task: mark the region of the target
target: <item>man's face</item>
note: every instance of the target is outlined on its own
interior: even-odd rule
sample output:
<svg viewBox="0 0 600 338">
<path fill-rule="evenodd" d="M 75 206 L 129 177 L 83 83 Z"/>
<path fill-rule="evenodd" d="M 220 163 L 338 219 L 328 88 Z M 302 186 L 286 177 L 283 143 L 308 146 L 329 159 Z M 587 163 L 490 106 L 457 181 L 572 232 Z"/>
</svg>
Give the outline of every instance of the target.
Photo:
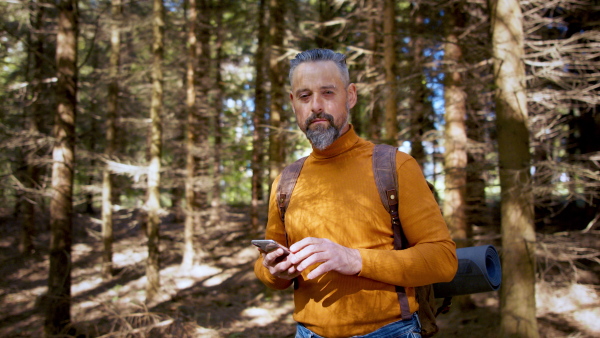
<svg viewBox="0 0 600 338">
<path fill-rule="evenodd" d="M 326 148 L 341 135 L 349 129 L 348 123 L 349 111 L 356 103 L 357 97 L 355 84 L 351 84 L 345 89 L 339 69 L 333 61 L 318 61 L 302 63 L 294 70 L 290 98 L 299 126 L 316 148 L 321 150 Z"/>
</svg>

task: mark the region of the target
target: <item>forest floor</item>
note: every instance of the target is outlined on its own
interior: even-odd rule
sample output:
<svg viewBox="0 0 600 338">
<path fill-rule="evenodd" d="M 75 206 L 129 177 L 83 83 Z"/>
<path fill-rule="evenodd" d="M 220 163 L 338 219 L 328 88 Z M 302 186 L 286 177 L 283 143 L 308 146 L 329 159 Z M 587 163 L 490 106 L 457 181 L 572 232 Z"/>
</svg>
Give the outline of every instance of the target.
<svg viewBox="0 0 600 338">
<path fill-rule="evenodd" d="M 222 221 L 208 229 L 201 245 L 205 254 L 201 262 L 190 271 L 179 271 L 183 238 L 183 223 L 175 220 L 174 215 L 164 215 L 161 227 L 161 296 L 158 301 L 144 306 L 146 239 L 134 212 L 123 210 L 116 215 L 114 253 L 116 273 L 110 281 L 103 280 L 100 274 L 101 248 L 99 219 L 85 215 L 77 215 L 74 226 L 72 285 L 72 335 L 80 337 L 293 337 L 295 330 L 291 289 L 282 292 L 268 291 L 254 276 L 253 263 L 259 254 L 250 244 L 250 239 L 263 234 L 252 234 L 247 209 L 228 207 L 222 214 Z M 600 231 L 592 230 L 586 233 L 579 231 L 538 234 L 538 251 L 537 315 L 541 337 L 600 337 Z M 12 217 L 0 211 L 0 337 L 43 337 L 45 292 L 47 288 L 48 253 L 48 235 L 39 235 L 36 239 L 37 251 L 33 257 L 23 258 L 17 252 L 19 225 Z M 435 337 L 496 337 L 500 321 L 498 293 L 491 292 L 472 295 L 459 302 L 471 306 L 455 304 L 450 313 L 437 317 L 441 332 Z M 480 243 L 500 246 L 497 230 L 479 227 L 477 233 Z"/>
</svg>

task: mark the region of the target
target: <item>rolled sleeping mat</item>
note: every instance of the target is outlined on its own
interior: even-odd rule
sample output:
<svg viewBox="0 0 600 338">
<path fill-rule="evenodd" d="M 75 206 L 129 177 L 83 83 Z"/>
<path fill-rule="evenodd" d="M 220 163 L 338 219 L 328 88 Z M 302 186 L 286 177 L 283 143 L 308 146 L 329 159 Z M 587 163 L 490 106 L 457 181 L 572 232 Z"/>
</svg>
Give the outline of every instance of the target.
<svg viewBox="0 0 600 338">
<path fill-rule="evenodd" d="M 502 275 L 500 259 L 497 251 L 493 245 L 485 245 L 481 246 L 461 248 L 456 250 L 458 261 L 458 269 L 456 275 L 452 281 L 447 283 L 439 283 L 433 284 L 434 294 L 436 298 L 442 298 L 468 294 L 495 291 L 500 288 Z"/>
</svg>

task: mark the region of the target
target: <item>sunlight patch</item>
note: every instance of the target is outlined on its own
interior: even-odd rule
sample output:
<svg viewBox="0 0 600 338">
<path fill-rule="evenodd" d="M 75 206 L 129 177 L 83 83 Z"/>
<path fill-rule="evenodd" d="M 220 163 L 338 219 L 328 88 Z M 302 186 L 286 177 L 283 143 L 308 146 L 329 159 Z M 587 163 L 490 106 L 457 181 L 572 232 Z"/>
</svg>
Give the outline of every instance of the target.
<svg viewBox="0 0 600 338">
<path fill-rule="evenodd" d="M 566 288 L 553 287 L 545 282 L 538 285 L 536 294 L 538 314 L 553 313 L 564 313 L 578 310 L 584 307 L 588 307 L 595 304 L 600 305 L 599 297 L 594 289 L 585 285 L 578 284 L 574 284 Z"/>
<path fill-rule="evenodd" d="M 600 334 L 600 298 L 597 291 L 592 287 L 580 284 L 573 284 L 567 287 L 556 287 L 547 283 L 539 283 L 536 287 L 537 316 L 542 317 L 550 313 L 563 315 L 579 328 L 594 334 Z"/>
<path fill-rule="evenodd" d="M 235 253 L 233 256 L 229 257 L 224 255 L 220 260 L 221 265 L 222 264 L 237 265 L 246 264 L 254 261 L 258 258 L 259 254 L 256 248 L 252 246 L 249 246 Z"/>
<path fill-rule="evenodd" d="M 202 285 L 206 287 L 210 287 L 219 285 L 226 281 L 228 279 L 232 277 L 235 273 L 239 272 L 239 269 L 231 269 L 227 271 L 217 275 L 205 281 Z"/>
<path fill-rule="evenodd" d="M 133 250 L 129 250 L 122 253 L 114 253 L 113 256 L 114 267 L 126 267 L 130 265 L 134 265 L 137 263 L 145 261 L 148 255 L 147 251 L 134 252 Z"/>
<path fill-rule="evenodd" d="M 574 312 L 574 320 L 594 333 L 600 334 L 600 308 L 596 307 L 597 308 L 587 309 L 582 310 Z"/>
<path fill-rule="evenodd" d="M 223 269 L 208 265 L 198 265 L 193 267 L 190 276 L 192 277 L 201 279 L 221 273 Z"/>
<path fill-rule="evenodd" d="M 187 271 L 182 271 L 180 266 L 172 266 L 162 270 L 160 275 L 173 279 L 173 282 L 177 290 L 179 290 L 191 287 L 196 283 L 202 280 L 222 273 L 223 269 L 216 267 L 208 265 L 197 265 L 193 266 L 191 270 Z"/>
<path fill-rule="evenodd" d="M 243 317 L 250 318 L 251 323 L 260 326 L 265 326 L 272 323 L 279 321 L 285 316 L 289 314 L 293 311 L 293 307 L 291 303 L 286 304 L 286 305 L 271 309 L 256 307 L 251 307 L 243 310 L 241 314 Z"/>
<path fill-rule="evenodd" d="M 87 291 L 89 291 L 102 285 L 103 281 L 103 279 L 98 277 L 99 278 L 93 278 L 88 280 L 84 280 L 78 283 L 76 283 L 72 286 L 71 290 L 74 296 L 75 295 Z"/>
</svg>

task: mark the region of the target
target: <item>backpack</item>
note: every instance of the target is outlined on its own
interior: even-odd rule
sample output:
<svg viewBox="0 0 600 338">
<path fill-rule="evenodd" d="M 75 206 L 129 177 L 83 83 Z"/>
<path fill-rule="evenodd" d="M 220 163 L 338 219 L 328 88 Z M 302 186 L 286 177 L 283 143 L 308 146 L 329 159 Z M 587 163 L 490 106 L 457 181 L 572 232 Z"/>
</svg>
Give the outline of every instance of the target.
<svg viewBox="0 0 600 338">
<path fill-rule="evenodd" d="M 395 168 L 396 148 L 389 145 L 379 144 L 374 146 L 373 155 L 373 169 L 375 180 L 382 203 L 390 214 L 394 237 L 394 250 L 399 250 L 408 247 L 408 242 L 404 234 L 398 214 L 398 191 L 397 177 Z M 431 337 L 439 331 L 436 321 L 437 314 L 449 312 L 451 302 L 451 297 L 445 298 L 441 307 L 436 311 L 436 303 L 432 284 L 414 288 L 419 305 L 418 315 L 422 328 L 421 336 L 426 337 Z M 285 225 L 285 215 L 293 190 L 305 161 L 307 157 L 303 157 L 285 168 L 282 172 L 276 194 L 281 222 Z M 403 286 L 396 286 L 397 293 L 403 320 L 411 319 L 411 315 L 407 296 Z M 429 187 L 433 192 L 433 186 L 428 182 Z"/>
</svg>

